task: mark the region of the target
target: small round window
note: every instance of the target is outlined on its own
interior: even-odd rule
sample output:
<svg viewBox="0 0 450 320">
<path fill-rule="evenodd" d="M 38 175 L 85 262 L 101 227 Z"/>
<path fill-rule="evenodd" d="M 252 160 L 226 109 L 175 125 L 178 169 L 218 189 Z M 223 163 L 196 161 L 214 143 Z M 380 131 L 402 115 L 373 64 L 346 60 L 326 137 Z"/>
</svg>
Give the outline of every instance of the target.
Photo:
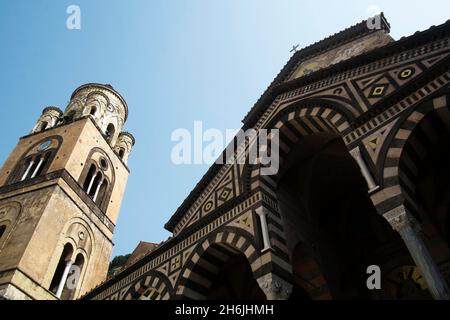
<svg viewBox="0 0 450 320">
<path fill-rule="evenodd" d="M 51 145 L 51 140 L 47 140 L 43 142 L 38 146 L 38 151 L 41 152 L 47 150 Z"/>
<path fill-rule="evenodd" d="M 100 159 L 100 165 L 102 169 L 107 169 L 108 167 L 108 163 L 106 159 L 105 158 L 101 158 L 103 159 Z"/>
</svg>

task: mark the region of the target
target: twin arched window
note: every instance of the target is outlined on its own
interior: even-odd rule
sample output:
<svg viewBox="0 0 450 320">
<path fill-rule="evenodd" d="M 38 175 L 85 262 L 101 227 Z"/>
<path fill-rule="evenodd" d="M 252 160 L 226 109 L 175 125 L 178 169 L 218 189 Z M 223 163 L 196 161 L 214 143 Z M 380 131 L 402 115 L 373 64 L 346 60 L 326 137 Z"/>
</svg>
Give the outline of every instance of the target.
<svg viewBox="0 0 450 320">
<path fill-rule="evenodd" d="M 14 183 L 31 179 L 35 178 L 45 173 L 49 166 L 55 152 L 55 149 L 51 149 L 43 152 L 40 152 L 29 155 L 22 159 L 18 164 L 16 168 L 9 178 L 9 183 Z"/>
<path fill-rule="evenodd" d="M 76 276 L 80 276 L 82 272 L 85 262 L 85 258 L 81 253 L 77 254 L 74 261 L 72 260 L 74 251 L 73 247 L 70 243 L 66 243 L 60 258 L 49 288 L 58 298 L 66 300 L 73 299 L 74 297 L 76 287 L 80 279 L 75 279 L 75 283 L 69 283 L 72 281 L 68 281 L 69 276 L 73 275 Z"/>
<path fill-rule="evenodd" d="M 108 179 L 105 175 L 104 170 L 97 168 L 96 164 L 92 163 L 89 168 L 88 174 L 87 174 L 83 184 L 83 189 L 92 199 L 99 207 L 103 207 L 106 201 L 107 201 L 106 197 L 106 193 L 108 189 L 109 184 Z"/>
<path fill-rule="evenodd" d="M 51 155 L 51 154 L 50 150 L 49 152 L 31 155 L 25 159 L 24 166 L 21 168 L 25 170 L 24 171 L 21 177 L 20 181 L 23 181 L 28 179 L 32 179 L 42 174 L 43 170 L 46 166 Z"/>
<path fill-rule="evenodd" d="M 7 180 L 7 184 L 11 184 L 35 178 L 46 174 L 58 150 L 62 143 L 62 137 L 58 136 L 52 136 L 38 142 L 33 145 L 23 154 L 13 170 L 11 172 Z"/>
</svg>

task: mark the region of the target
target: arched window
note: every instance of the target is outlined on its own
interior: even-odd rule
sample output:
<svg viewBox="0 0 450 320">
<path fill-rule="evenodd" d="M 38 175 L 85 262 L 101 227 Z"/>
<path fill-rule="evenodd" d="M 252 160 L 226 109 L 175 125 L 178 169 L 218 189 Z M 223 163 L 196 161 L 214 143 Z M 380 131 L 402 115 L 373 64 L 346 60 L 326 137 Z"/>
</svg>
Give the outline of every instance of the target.
<svg viewBox="0 0 450 320">
<path fill-rule="evenodd" d="M 28 157 L 23 161 L 22 168 L 20 174 L 20 181 L 24 181 L 26 179 L 29 174 L 34 163 L 33 157 Z"/>
<path fill-rule="evenodd" d="M 86 165 L 83 170 L 79 178 L 78 182 L 85 192 L 88 195 L 101 211 L 105 212 L 107 209 L 112 191 L 112 186 L 114 186 L 115 177 L 114 172 L 114 167 L 106 154 L 100 148 L 94 148 L 85 161 Z"/>
<path fill-rule="evenodd" d="M 40 153 L 30 156 L 25 159 L 20 167 L 19 177 L 20 181 L 24 181 L 28 179 L 32 179 L 41 175 L 46 167 L 48 163 L 53 151 L 49 151 L 45 153 Z"/>
<path fill-rule="evenodd" d="M 64 247 L 63 251 L 60 258 L 49 288 L 51 292 L 53 292 L 56 296 L 60 297 L 66 283 L 68 273 L 70 268 L 72 264 L 71 259 L 74 251 L 72 245 L 68 242 Z"/>
<path fill-rule="evenodd" d="M 0 240 L 1 240 L 4 233 L 6 229 L 6 226 L 5 225 L 1 225 L 0 228 Z"/>
<path fill-rule="evenodd" d="M 84 256 L 80 253 L 76 256 L 75 261 L 70 269 L 68 277 L 66 284 L 67 284 L 63 290 L 60 298 L 63 300 L 71 300 L 74 298 L 76 291 L 77 286 L 80 280 L 85 262 Z"/>
<path fill-rule="evenodd" d="M 114 136 L 115 132 L 115 128 L 113 124 L 109 124 L 107 128 L 105 133 L 107 141 L 110 142 L 111 142 Z"/>
<path fill-rule="evenodd" d="M 67 115 L 63 117 L 64 123 L 69 123 L 73 121 L 75 116 L 75 111 L 70 111 Z"/>
<path fill-rule="evenodd" d="M 45 131 L 46 130 L 48 126 L 48 122 L 44 121 L 45 122 L 42 122 L 38 131 L 39 132 Z"/>
<path fill-rule="evenodd" d="M 125 153 L 125 149 L 124 148 L 120 148 L 119 153 L 120 160 L 121 158 L 123 160 Z"/>
<path fill-rule="evenodd" d="M 102 205 L 101 204 L 103 200 L 107 190 L 108 190 L 108 183 L 106 179 L 107 178 L 104 178 L 102 183 L 101 184 L 99 191 L 97 195 L 94 200 L 98 205 Z"/>
<path fill-rule="evenodd" d="M 96 164 L 91 164 L 88 174 L 87 174 L 83 184 L 83 189 L 92 199 L 98 206 L 101 206 L 104 200 L 106 193 L 108 189 L 108 181 L 102 172 L 102 170 L 97 168 Z"/>
<path fill-rule="evenodd" d="M 89 171 L 84 182 L 83 187 L 84 191 L 89 194 L 91 187 L 92 189 L 93 178 L 97 170 L 95 164 L 91 164 Z"/>
<path fill-rule="evenodd" d="M 94 106 L 92 106 L 90 110 L 90 115 L 95 116 L 95 115 L 97 112 L 97 108 Z"/>
<path fill-rule="evenodd" d="M 103 177 L 102 173 L 99 170 L 96 175 L 94 179 L 93 178 L 93 183 L 91 188 L 88 193 L 94 201 L 95 202 L 98 195 L 101 184 Z"/>
</svg>

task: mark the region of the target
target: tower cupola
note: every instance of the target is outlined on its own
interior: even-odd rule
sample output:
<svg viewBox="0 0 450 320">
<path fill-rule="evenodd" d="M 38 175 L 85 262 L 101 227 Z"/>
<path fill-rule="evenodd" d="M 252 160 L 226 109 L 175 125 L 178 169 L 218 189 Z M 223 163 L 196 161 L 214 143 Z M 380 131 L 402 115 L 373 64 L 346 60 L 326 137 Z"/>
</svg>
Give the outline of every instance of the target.
<svg viewBox="0 0 450 320">
<path fill-rule="evenodd" d="M 114 146 L 127 119 L 128 115 L 128 108 L 126 103 L 122 96 L 109 85 L 90 83 L 81 86 L 75 90 L 67 107 L 63 115 L 62 122 L 67 123 L 86 116 L 90 116 L 99 128 L 111 146 Z"/>
<path fill-rule="evenodd" d="M 32 131 L 32 133 L 36 133 L 41 132 L 54 127 L 57 125 L 63 113 L 58 107 L 50 106 L 44 109 L 42 113 Z"/>
<path fill-rule="evenodd" d="M 118 138 L 114 147 L 114 150 L 119 157 L 126 164 L 128 160 L 128 158 L 135 143 L 135 139 L 132 134 L 131 134 L 127 132 L 121 132 Z"/>
</svg>

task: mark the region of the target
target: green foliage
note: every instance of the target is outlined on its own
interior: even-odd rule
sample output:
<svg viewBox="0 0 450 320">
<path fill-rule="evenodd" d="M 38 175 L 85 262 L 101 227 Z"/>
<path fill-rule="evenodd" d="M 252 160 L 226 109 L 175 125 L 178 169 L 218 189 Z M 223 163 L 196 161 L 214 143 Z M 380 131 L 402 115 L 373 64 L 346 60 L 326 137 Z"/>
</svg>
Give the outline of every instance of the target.
<svg viewBox="0 0 450 320">
<path fill-rule="evenodd" d="M 108 273 L 109 273 L 123 266 L 131 255 L 132 254 L 128 254 L 126 255 L 122 255 L 114 257 L 109 266 L 109 268 Z"/>
</svg>

